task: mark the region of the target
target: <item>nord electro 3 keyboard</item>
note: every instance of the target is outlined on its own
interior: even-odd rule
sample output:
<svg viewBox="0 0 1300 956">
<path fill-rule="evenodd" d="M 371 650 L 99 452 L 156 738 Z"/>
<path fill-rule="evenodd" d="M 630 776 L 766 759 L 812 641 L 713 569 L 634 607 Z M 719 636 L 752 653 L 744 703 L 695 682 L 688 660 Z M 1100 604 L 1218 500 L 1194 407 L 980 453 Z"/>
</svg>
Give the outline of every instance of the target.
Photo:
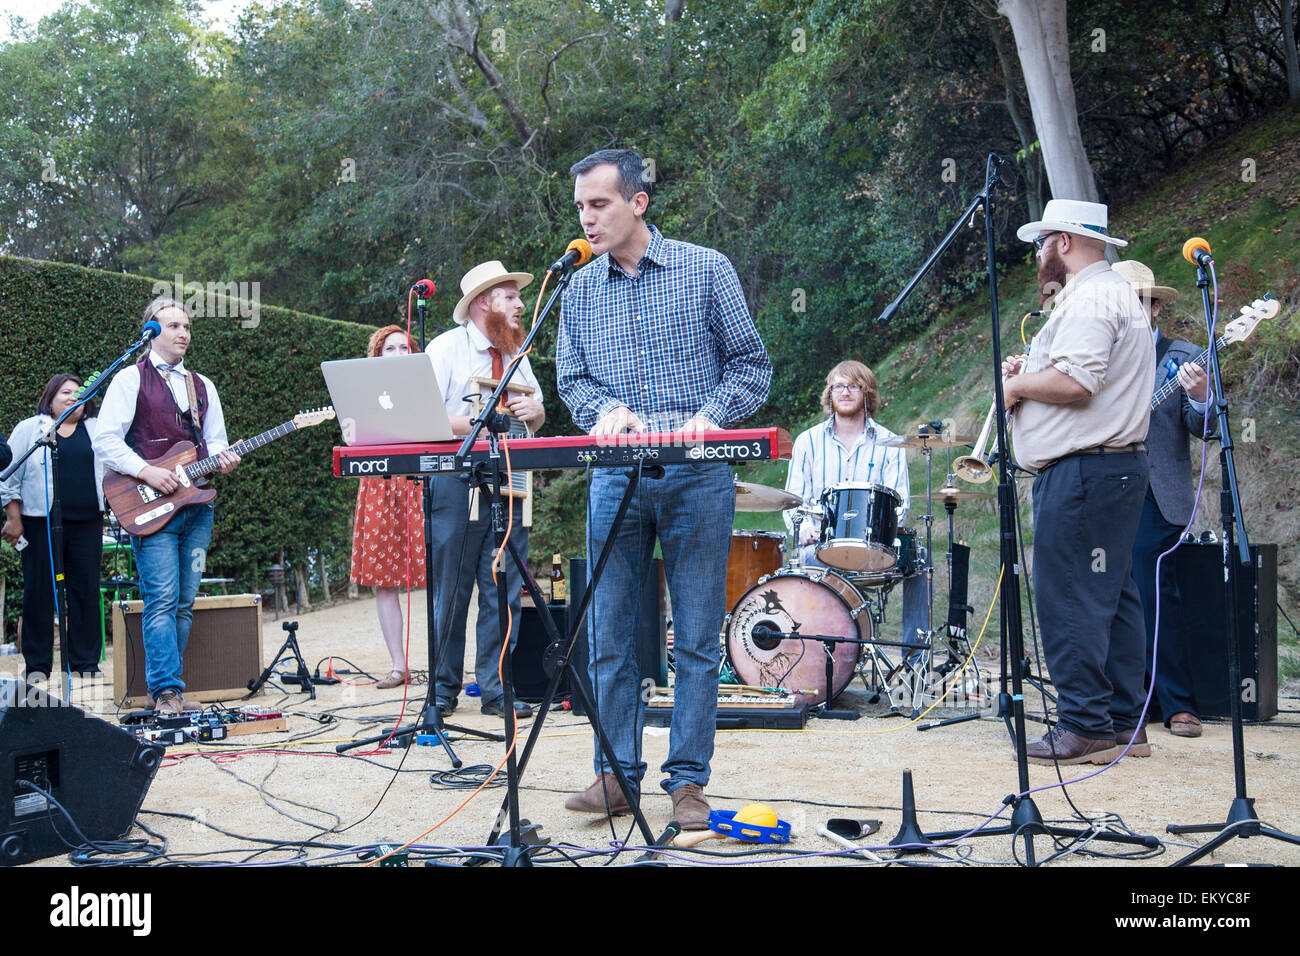
<svg viewBox="0 0 1300 956">
<path fill-rule="evenodd" d="M 779 427 L 712 431 L 688 438 L 679 433 L 628 433 L 604 436 L 567 436 L 513 439 L 508 442 L 510 464 L 513 471 L 564 468 L 615 467 L 647 462 L 667 465 L 715 461 L 733 463 L 790 458 L 793 444 L 789 433 Z M 458 464 L 455 456 L 461 442 L 336 446 L 333 450 L 333 474 L 342 477 L 454 474 L 467 471 L 490 456 L 487 440 L 476 442 L 467 461 Z"/>
</svg>

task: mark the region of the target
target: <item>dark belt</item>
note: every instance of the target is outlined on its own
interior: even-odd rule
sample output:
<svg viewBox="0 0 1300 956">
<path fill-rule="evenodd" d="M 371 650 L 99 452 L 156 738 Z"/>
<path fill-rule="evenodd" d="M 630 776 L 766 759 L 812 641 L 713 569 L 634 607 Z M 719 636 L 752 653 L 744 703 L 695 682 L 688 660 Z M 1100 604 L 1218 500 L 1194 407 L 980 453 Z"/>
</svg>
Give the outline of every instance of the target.
<svg viewBox="0 0 1300 956">
<path fill-rule="evenodd" d="M 1115 447 L 1109 446 L 1095 446 L 1068 454 L 1047 463 L 1039 469 L 1039 474 L 1053 467 L 1060 462 L 1074 458 L 1089 455 L 1123 454 L 1130 453 L 1146 453 L 1148 450 L 1145 442 L 1137 442 L 1124 446 Z"/>
</svg>

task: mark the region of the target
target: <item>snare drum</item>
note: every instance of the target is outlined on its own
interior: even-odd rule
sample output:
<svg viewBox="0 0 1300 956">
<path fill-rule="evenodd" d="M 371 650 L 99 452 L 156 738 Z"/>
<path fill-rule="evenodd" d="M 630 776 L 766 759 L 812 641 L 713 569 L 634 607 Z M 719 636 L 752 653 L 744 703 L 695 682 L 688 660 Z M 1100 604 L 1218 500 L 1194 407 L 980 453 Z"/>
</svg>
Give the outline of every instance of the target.
<svg viewBox="0 0 1300 956">
<path fill-rule="evenodd" d="M 765 579 L 746 592 L 735 606 L 726 629 L 727 654 L 733 670 L 742 682 L 753 686 L 780 687 L 803 695 L 811 704 L 826 700 L 825 645 L 821 640 L 773 637 L 770 632 L 807 634 L 870 640 L 874 633 L 874 625 L 863 595 L 844 577 L 829 569 L 791 568 Z M 864 646 L 856 643 L 835 643 L 832 650 L 833 664 L 830 693 L 832 699 L 848 686 Z"/>
<path fill-rule="evenodd" d="M 726 609 L 730 610 L 745 592 L 761 578 L 779 570 L 784 562 L 785 534 L 777 532 L 742 530 L 733 530 L 727 568 Z"/>
<path fill-rule="evenodd" d="M 898 557 L 895 543 L 898 527 L 898 509 L 903 503 L 897 493 L 882 485 L 874 483 L 846 483 L 825 489 L 821 501 L 826 519 L 816 551 L 817 560 L 835 569 L 852 572 L 881 572 L 894 568 Z"/>
<path fill-rule="evenodd" d="M 909 577 L 919 573 L 923 568 L 924 563 L 921 559 L 918 543 L 917 530 L 909 528 L 903 528 L 898 530 L 897 543 L 897 563 L 893 571 L 898 575 L 904 577 Z"/>
</svg>

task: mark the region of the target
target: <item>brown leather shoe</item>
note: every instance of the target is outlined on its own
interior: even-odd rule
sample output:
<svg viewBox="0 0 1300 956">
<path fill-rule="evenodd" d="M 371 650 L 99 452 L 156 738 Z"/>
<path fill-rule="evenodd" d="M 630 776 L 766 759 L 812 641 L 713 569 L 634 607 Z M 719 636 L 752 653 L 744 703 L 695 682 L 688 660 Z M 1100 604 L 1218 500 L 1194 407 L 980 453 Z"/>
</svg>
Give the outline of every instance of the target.
<svg viewBox="0 0 1300 956">
<path fill-rule="evenodd" d="M 1029 763 L 1053 765 L 1053 749 L 1055 753 L 1055 762 L 1062 765 L 1071 765 L 1084 763 L 1107 764 L 1119 754 L 1115 738 L 1094 739 L 1075 734 L 1058 725 L 1038 741 L 1028 745 L 1026 749 Z"/>
<path fill-rule="evenodd" d="M 1132 745 L 1128 750 L 1127 755 L 1131 757 L 1148 757 L 1152 754 L 1147 737 L 1145 724 L 1135 734 L 1132 729 L 1116 731 L 1116 745 L 1122 753 L 1132 739 Z"/>
<path fill-rule="evenodd" d="M 614 775 L 609 773 L 601 773 L 587 789 L 568 798 L 565 802 L 565 808 L 573 811 L 615 816 L 629 814 L 631 809 Z"/>
<path fill-rule="evenodd" d="M 401 686 L 407 682 L 407 673 L 396 670 L 392 670 L 387 677 L 377 682 L 374 686 L 378 689 L 391 689 Z"/>
<path fill-rule="evenodd" d="M 1171 734 L 1182 737 L 1194 738 L 1202 736 L 1202 724 L 1198 717 L 1188 712 L 1175 713 L 1170 719 L 1169 726 Z"/>
<path fill-rule="evenodd" d="M 184 712 L 184 703 L 179 693 L 174 690 L 169 689 L 160 692 L 155 701 L 154 708 L 160 716 L 178 716 Z"/>
<path fill-rule="evenodd" d="M 710 808 L 701 786 L 697 784 L 687 784 L 671 791 L 670 796 L 673 804 L 674 818 L 683 831 L 696 831 L 708 829 Z"/>
</svg>

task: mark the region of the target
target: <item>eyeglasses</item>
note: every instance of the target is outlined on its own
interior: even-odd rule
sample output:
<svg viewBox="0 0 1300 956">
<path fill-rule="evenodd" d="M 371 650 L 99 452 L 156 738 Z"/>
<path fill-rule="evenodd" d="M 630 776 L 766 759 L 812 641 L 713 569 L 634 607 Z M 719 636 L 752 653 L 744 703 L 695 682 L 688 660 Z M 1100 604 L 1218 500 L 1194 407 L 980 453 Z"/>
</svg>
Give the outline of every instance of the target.
<svg viewBox="0 0 1300 956">
<path fill-rule="evenodd" d="M 830 387 L 831 393 L 856 394 L 862 392 L 862 387 L 857 384 L 836 384 Z"/>
<path fill-rule="evenodd" d="M 1052 232 L 1040 236 L 1034 239 L 1033 243 L 1036 253 L 1041 252 L 1046 241 L 1060 233 Z"/>
</svg>

